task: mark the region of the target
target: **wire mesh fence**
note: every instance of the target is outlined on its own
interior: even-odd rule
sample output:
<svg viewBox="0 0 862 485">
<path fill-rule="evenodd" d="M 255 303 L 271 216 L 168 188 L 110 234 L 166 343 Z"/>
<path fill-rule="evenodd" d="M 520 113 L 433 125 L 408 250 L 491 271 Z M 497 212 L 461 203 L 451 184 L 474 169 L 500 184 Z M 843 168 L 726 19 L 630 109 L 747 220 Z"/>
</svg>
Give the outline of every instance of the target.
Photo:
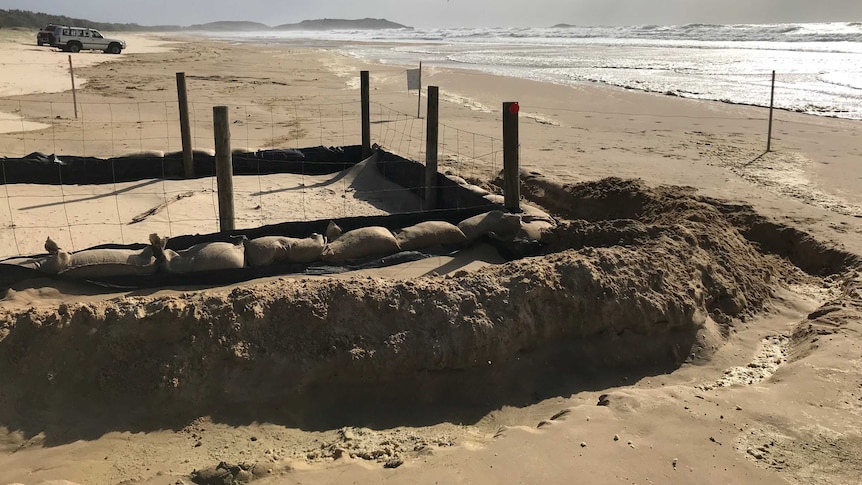
<svg viewBox="0 0 862 485">
<path fill-rule="evenodd" d="M 502 168 L 502 139 L 461 129 L 445 123 L 440 123 L 438 127 L 438 168 L 440 172 L 455 175 L 463 178 L 488 179 L 495 177 Z M 373 139 L 381 146 L 406 158 L 424 162 L 426 155 L 426 120 L 418 118 L 414 115 L 401 112 L 381 104 L 374 104 L 371 111 L 376 114 L 372 122 Z"/>
<path fill-rule="evenodd" d="M 189 119 L 196 162 L 212 165 L 208 176 L 187 179 L 175 177 L 171 167 L 182 154 L 179 111 L 175 102 L 73 103 L 52 101 L 0 100 L 0 111 L 17 115 L 21 129 L 0 134 L 0 153 L 4 156 L 0 213 L 0 257 L 39 253 L 47 236 L 69 251 L 106 243 L 128 244 L 146 241 L 149 234 L 178 235 L 219 231 L 217 188 L 213 158 L 214 148 L 212 104 L 189 103 Z M 343 167 L 331 173 L 322 173 L 300 163 L 299 173 L 269 173 L 254 170 L 234 177 L 234 198 L 237 228 L 250 228 L 273 223 L 420 211 L 424 209 L 419 194 L 390 181 L 368 166 Z M 264 102 L 228 106 L 233 157 L 254 168 L 259 153 L 276 151 L 290 158 L 292 150 L 310 147 L 345 147 L 361 143 L 361 110 L 359 102 L 307 103 Z M 491 178 L 499 170 L 502 141 L 442 124 L 440 128 L 440 171 L 459 176 Z M 371 106 L 371 142 L 406 159 L 424 161 L 426 121 L 375 102 Z M 64 159 L 110 159 L 112 175 L 107 183 L 81 184 L 64 180 Z M 55 183 L 16 183 L 6 168 L 26 157 L 56 169 Z M 161 164 L 160 175 L 149 180 L 124 180 L 116 171 L 130 163 L 154 163 Z"/>
<path fill-rule="evenodd" d="M 0 155 L 13 159 L 28 157 L 56 167 L 55 183 L 18 183 L 7 175 L 10 160 L 2 164 L 0 199 L 0 256 L 37 253 L 48 235 L 72 251 L 102 243 L 144 242 L 151 231 L 168 236 L 219 231 L 217 188 L 213 158 L 213 104 L 226 104 L 197 100 L 189 103 L 190 132 L 196 160 L 209 168 L 196 178 L 182 178 L 175 168 L 183 150 L 177 101 L 73 102 L 0 98 L 4 129 L 0 130 Z M 260 168 L 260 152 L 279 151 L 288 159 L 292 150 L 313 147 L 346 147 L 359 145 L 362 139 L 361 106 L 357 92 L 290 102 L 285 98 L 237 97 L 242 103 L 227 104 L 234 161 L 241 160 L 249 169 L 233 178 L 237 229 L 281 222 L 424 211 L 419 189 L 400 186 L 364 166 L 345 166 L 324 174 L 301 162 L 296 173 L 270 173 Z M 750 140 L 761 136 L 750 131 L 762 123 L 764 148 L 767 112 L 671 112 L 613 105 L 591 109 L 536 104 L 521 112 L 522 123 L 535 123 L 565 130 L 587 130 L 582 126 L 561 126 L 557 118 L 568 116 L 583 120 L 593 134 L 606 132 L 615 145 L 647 153 L 663 151 L 664 134 L 635 125 L 647 121 L 657 126 L 667 121 L 692 125 L 687 137 L 743 178 L 768 178 L 772 167 L 761 167 L 762 148 Z M 500 133 L 499 119 L 492 108 L 452 94 L 443 93 L 446 104 L 481 113 L 482 117 L 441 117 L 438 133 L 438 171 L 471 184 L 496 178 L 503 167 L 503 140 L 487 133 Z M 371 142 L 405 159 L 425 162 L 427 148 L 427 120 L 397 108 L 411 103 L 370 103 Z M 64 181 L 63 159 L 67 157 L 110 159 L 112 170 L 136 162 L 161 164 L 161 170 L 150 179 L 128 180 L 114 175 L 98 185 Z M 748 132 L 742 138 L 736 127 L 719 146 L 715 137 L 695 131 L 701 120 L 726 124 L 748 123 Z M 803 119 L 779 112 L 776 123 L 806 124 Z M 578 151 L 576 141 L 568 147 Z"/>
<path fill-rule="evenodd" d="M 20 157 L 33 152 L 73 154 L 79 156 L 107 158 L 145 152 L 174 152 L 182 149 L 178 108 L 175 102 L 95 103 L 78 104 L 76 109 L 71 102 L 0 100 L 0 111 L 19 116 L 20 130 L 0 134 L 0 153 L 7 157 Z M 356 103 L 332 103 L 311 105 L 261 105 L 257 104 L 229 106 L 232 123 L 232 137 L 235 146 L 252 148 L 297 147 L 320 145 L 342 145 L 358 143 L 361 131 Z M 212 150 L 214 143 L 212 132 L 212 104 L 192 103 L 189 110 L 193 143 L 195 149 Z"/>
</svg>

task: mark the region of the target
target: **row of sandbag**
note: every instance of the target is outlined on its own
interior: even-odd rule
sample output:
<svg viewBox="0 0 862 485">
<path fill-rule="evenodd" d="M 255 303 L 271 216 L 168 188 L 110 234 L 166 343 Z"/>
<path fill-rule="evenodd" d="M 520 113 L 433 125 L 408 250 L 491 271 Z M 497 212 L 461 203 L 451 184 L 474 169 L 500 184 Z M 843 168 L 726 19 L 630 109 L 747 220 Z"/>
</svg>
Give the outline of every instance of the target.
<svg viewBox="0 0 862 485">
<path fill-rule="evenodd" d="M 226 269 L 235 269 L 247 266 L 258 267 L 280 264 L 321 262 L 338 263 L 391 254 L 401 251 L 416 251 L 440 246 L 451 247 L 466 246 L 487 235 L 503 238 L 533 238 L 537 222 L 543 228 L 550 226 L 552 222 L 500 211 L 491 211 L 461 221 L 457 226 L 444 221 L 427 221 L 393 232 L 381 226 L 364 227 L 345 232 L 331 221 L 325 235 L 313 234 L 305 239 L 280 236 L 266 236 L 248 240 L 244 236 L 236 237 L 233 242 L 206 242 L 178 251 L 166 248 L 168 239 L 152 233 L 149 246 L 141 250 L 119 249 L 93 249 L 70 253 L 61 249 L 49 238 L 45 246 L 49 256 L 30 261 L 29 266 L 46 273 L 82 279 L 154 274 L 158 272 L 177 274 Z"/>
</svg>

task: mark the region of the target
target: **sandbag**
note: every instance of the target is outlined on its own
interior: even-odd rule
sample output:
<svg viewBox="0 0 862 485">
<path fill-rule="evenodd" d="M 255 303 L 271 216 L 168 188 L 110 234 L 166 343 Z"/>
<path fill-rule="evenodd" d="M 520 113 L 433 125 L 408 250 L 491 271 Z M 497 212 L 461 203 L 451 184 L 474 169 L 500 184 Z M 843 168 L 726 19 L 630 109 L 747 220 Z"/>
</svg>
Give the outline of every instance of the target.
<svg viewBox="0 0 862 485">
<path fill-rule="evenodd" d="M 325 246 L 324 236 L 315 233 L 309 238 L 294 238 L 278 236 L 267 236 L 254 239 L 245 243 L 245 256 L 250 266 L 265 266 L 280 263 L 308 263 L 318 260 Z"/>
<path fill-rule="evenodd" d="M 49 256 L 37 259 L 35 263 L 35 268 L 45 273 L 55 275 L 68 268 L 71 260 L 71 256 L 69 252 L 63 251 L 49 236 L 45 242 L 44 247 Z"/>
<path fill-rule="evenodd" d="M 180 251 L 174 251 L 166 248 L 168 237 L 161 238 L 156 234 L 150 234 L 151 245 L 160 269 L 165 272 L 177 274 L 225 269 L 235 269 L 244 267 L 245 261 L 244 246 L 245 238 L 239 239 L 235 242 L 220 242 L 202 243 Z"/>
<path fill-rule="evenodd" d="M 522 218 L 529 220 L 529 221 L 540 220 L 556 223 L 556 219 L 548 213 L 539 208 L 521 201 L 519 204 Z M 484 199 L 495 204 L 504 205 L 505 203 L 505 198 L 503 195 L 493 194 L 484 195 Z"/>
<path fill-rule="evenodd" d="M 467 185 L 468 183 L 465 179 L 459 176 L 455 175 L 447 174 L 446 177 L 452 181 L 459 185 Z"/>
<path fill-rule="evenodd" d="M 516 237 L 522 239 L 533 241 L 547 242 L 548 235 L 556 228 L 556 224 L 545 220 L 527 220 L 526 218 L 522 218 L 521 226 Z"/>
<path fill-rule="evenodd" d="M 40 271 L 50 274 L 82 279 L 104 277 L 134 275 L 146 275 L 155 273 L 157 269 L 156 261 L 151 246 L 140 250 L 118 249 L 93 249 L 70 253 L 63 250 L 49 237 L 46 241 L 45 248 L 49 255 L 38 261 L 36 266 Z"/>
<path fill-rule="evenodd" d="M 467 183 L 467 184 L 462 185 L 462 187 L 475 194 L 482 196 L 493 195 L 487 190 L 479 186 L 472 184 Z"/>
<path fill-rule="evenodd" d="M 215 156 L 215 149 L 193 149 L 192 152 L 193 157 L 201 156 L 206 157 L 210 157 Z M 173 152 L 165 153 L 164 158 L 182 158 L 184 155 L 183 151 Z"/>
<path fill-rule="evenodd" d="M 343 233 L 343 231 L 341 227 L 337 225 L 334 221 L 330 221 L 327 226 L 325 233 L 326 241 L 331 242 L 339 238 Z"/>
<path fill-rule="evenodd" d="M 461 244 L 465 243 L 467 239 L 462 231 L 456 226 L 450 223 L 443 221 L 427 221 L 402 229 L 396 236 L 396 240 L 401 250 L 408 251 L 417 250 L 430 247 Z"/>
<path fill-rule="evenodd" d="M 96 249 L 77 252 L 70 255 L 70 260 L 66 267 L 57 273 L 62 275 L 77 278 L 91 278 L 134 275 L 147 275 L 154 274 L 158 269 L 152 248 L 148 247 L 141 250 L 115 249 Z"/>
<path fill-rule="evenodd" d="M 160 150 L 144 150 L 140 151 L 125 153 L 119 156 L 118 158 L 162 158 L 165 156 L 165 152 Z"/>
<path fill-rule="evenodd" d="M 71 259 L 71 254 L 63 250 L 59 250 L 36 262 L 35 268 L 40 271 L 49 274 L 55 275 L 69 268 L 69 266 Z"/>
<path fill-rule="evenodd" d="M 532 221 L 544 221 L 556 225 L 556 219 L 548 213 L 541 209 L 527 204 L 521 204 L 521 215 L 523 220 Z"/>
<path fill-rule="evenodd" d="M 506 213 L 496 210 L 485 213 L 463 220 L 458 224 L 458 228 L 462 231 L 466 238 L 467 242 L 471 243 L 488 234 L 493 233 L 500 238 L 505 238 L 514 237 L 521 227 L 521 219 L 519 215 Z"/>
<path fill-rule="evenodd" d="M 385 255 L 399 251 L 398 243 L 393 234 L 384 227 L 373 226 L 348 231 L 332 242 L 328 243 L 321 256 L 322 261 L 333 262 L 345 261 L 372 256 Z"/>
</svg>

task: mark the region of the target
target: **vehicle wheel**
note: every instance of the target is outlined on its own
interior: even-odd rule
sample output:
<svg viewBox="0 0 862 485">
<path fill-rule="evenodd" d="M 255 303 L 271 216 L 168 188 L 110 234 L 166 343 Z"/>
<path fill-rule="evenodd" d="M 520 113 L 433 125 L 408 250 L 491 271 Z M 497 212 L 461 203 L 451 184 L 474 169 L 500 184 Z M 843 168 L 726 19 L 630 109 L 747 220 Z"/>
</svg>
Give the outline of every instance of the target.
<svg viewBox="0 0 862 485">
<path fill-rule="evenodd" d="M 40 39 L 38 42 L 37 40 L 37 45 L 39 46 L 43 46 L 44 44 Z"/>
<path fill-rule="evenodd" d="M 114 54 L 120 54 L 122 49 L 121 48 L 119 44 L 113 43 L 108 46 L 108 47 L 106 51 L 107 53 Z"/>
<path fill-rule="evenodd" d="M 81 49 L 81 45 L 76 42 L 68 44 L 68 50 L 73 53 L 79 53 Z"/>
</svg>

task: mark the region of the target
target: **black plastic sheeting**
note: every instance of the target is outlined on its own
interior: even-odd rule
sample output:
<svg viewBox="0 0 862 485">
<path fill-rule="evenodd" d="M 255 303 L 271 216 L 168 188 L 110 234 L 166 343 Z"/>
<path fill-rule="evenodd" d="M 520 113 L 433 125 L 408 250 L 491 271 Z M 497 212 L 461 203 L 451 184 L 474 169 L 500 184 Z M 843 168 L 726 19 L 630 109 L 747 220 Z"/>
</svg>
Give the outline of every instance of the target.
<svg viewBox="0 0 862 485">
<path fill-rule="evenodd" d="M 106 159 L 68 155 L 45 154 L 34 152 L 22 158 L 5 158 L 1 160 L 0 183 L 5 184 L 31 183 L 49 185 L 72 184 L 105 184 L 117 182 L 128 182 L 153 179 L 183 179 L 183 153 L 170 154 L 164 157 L 132 156 Z M 333 173 L 349 168 L 362 160 L 360 146 L 332 147 L 321 146 L 301 149 L 276 149 L 232 154 L 234 175 L 262 175 L 280 173 L 290 173 L 312 175 L 321 175 Z M 196 178 L 215 176 L 215 157 L 195 152 L 193 159 Z"/>
<path fill-rule="evenodd" d="M 438 209 L 434 211 L 387 215 L 351 217 L 313 221 L 288 222 L 226 232 L 178 236 L 169 239 L 167 249 L 180 250 L 205 242 L 230 242 L 239 235 L 250 239 L 274 235 L 303 238 L 315 233 L 324 234 L 330 221 L 336 222 L 345 232 L 362 227 L 381 226 L 394 231 L 429 220 L 446 221 L 455 224 L 465 219 L 501 207 L 438 173 Z M 174 286 L 221 286 L 265 277 L 289 274 L 332 274 L 361 269 L 387 266 L 420 259 L 434 255 L 449 254 L 458 248 L 440 248 L 431 252 L 403 252 L 383 257 L 374 257 L 331 266 L 318 261 L 310 264 L 282 264 L 269 266 L 179 274 L 158 273 L 145 276 L 108 277 L 86 280 L 103 286 L 129 289 Z M 255 153 L 254 175 L 264 168 L 272 173 L 301 173 L 288 170 L 300 167 L 307 175 L 309 167 L 319 167 L 319 174 L 332 173 L 353 166 L 361 160 L 361 148 L 353 146 L 338 148 L 319 147 L 297 150 L 270 150 Z M 376 167 L 384 176 L 421 196 L 424 192 L 425 168 L 422 164 L 382 150 L 376 150 Z M 66 178 L 89 184 L 106 176 L 106 160 L 66 157 L 67 165 L 60 165 L 64 183 L 76 183 Z M 27 279 L 49 277 L 44 272 L 0 261 L 0 290 Z M 57 163 L 47 160 L 29 160 L 31 169 L 16 171 L 18 183 L 25 176 L 34 177 L 40 171 L 57 173 Z M 538 248 L 524 248 L 517 243 L 489 240 L 505 258 L 514 259 Z M 161 177 L 160 174 L 144 176 L 147 159 L 112 159 L 136 162 L 123 175 L 127 181 Z M 248 170 L 252 159 L 234 154 L 234 174 Z M 88 248 L 143 249 L 145 244 L 105 244 Z M 181 172 L 182 162 L 179 158 L 177 168 Z M 4 163 L 14 164 L 13 159 L 5 159 Z M 92 173 L 85 172 L 88 167 L 94 169 Z M 173 159 L 153 159 L 159 162 Z M 41 180 L 32 183 L 47 183 Z M 62 280 L 62 275 L 53 277 Z"/>
<path fill-rule="evenodd" d="M 377 168 L 385 177 L 400 185 L 409 189 L 416 194 L 424 198 L 425 171 L 425 165 L 379 149 L 377 153 Z M 487 210 L 498 209 L 502 207 L 491 203 L 481 195 L 466 189 L 439 172 L 436 180 L 438 209 L 450 209 L 483 207 Z"/>
</svg>

